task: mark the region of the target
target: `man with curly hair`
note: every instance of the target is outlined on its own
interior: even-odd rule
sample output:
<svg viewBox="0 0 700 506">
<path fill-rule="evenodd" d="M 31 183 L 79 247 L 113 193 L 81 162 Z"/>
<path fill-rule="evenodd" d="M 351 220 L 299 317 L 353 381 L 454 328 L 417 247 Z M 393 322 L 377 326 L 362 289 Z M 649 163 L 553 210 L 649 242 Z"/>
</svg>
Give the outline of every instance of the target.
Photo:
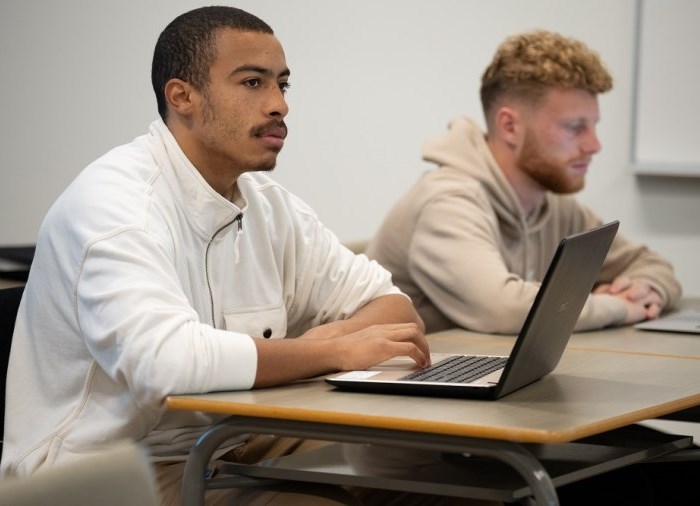
<svg viewBox="0 0 700 506">
<path fill-rule="evenodd" d="M 612 78 L 596 54 L 580 41 L 540 30 L 511 37 L 502 43 L 482 77 L 481 98 L 487 129 L 485 134 L 470 118 L 458 117 L 451 122 L 448 132 L 425 143 L 423 158 L 439 167 L 426 173 L 391 210 L 365 253 L 392 271 L 394 281 L 413 301 L 430 332 L 458 326 L 481 332 L 511 334 L 519 332 L 557 245 L 563 237 L 601 225 L 602 219 L 571 195 L 583 188 L 589 163 L 602 146 L 595 132 L 599 116 L 597 95 L 612 89 Z M 682 291 L 669 262 L 649 249 L 618 234 L 578 322 L 576 330 L 589 330 L 654 318 L 677 301 Z"/>
</svg>

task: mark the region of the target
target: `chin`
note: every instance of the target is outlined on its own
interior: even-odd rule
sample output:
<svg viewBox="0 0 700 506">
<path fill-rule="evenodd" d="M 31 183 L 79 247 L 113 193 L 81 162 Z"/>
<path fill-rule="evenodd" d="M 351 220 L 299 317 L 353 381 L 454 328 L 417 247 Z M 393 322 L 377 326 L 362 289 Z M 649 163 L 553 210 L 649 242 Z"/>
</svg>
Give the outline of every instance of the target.
<svg viewBox="0 0 700 506">
<path fill-rule="evenodd" d="M 580 180 L 578 181 L 574 181 L 569 184 L 566 192 L 564 193 L 569 193 L 571 194 L 576 193 L 582 190 L 585 186 L 585 180 Z"/>
<path fill-rule="evenodd" d="M 258 172 L 269 172 L 275 169 L 277 162 L 277 155 L 275 154 L 271 156 L 268 152 L 268 156 L 261 157 L 257 159 L 258 160 L 251 165 L 251 170 Z"/>
<path fill-rule="evenodd" d="M 263 163 L 258 166 L 255 170 L 255 171 L 262 172 L 269 172 L 273 171 L 276 167 L 276 161 L 274 161 L 270 163 Z"/>
</svg>

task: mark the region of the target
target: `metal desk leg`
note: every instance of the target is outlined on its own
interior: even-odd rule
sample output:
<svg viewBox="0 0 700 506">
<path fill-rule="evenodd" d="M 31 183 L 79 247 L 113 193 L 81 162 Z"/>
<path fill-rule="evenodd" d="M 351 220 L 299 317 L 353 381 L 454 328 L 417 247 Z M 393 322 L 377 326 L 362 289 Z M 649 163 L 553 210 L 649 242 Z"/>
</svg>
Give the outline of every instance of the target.
<svg viewBox="0 0 700 506">
<path fill-rule="evenodd" d="M 550 476 L 539 461 L 519 444 L 505 441 L 492 441 L 490 446 L 485 445 L 477 450 L 468 451 L 470 453 L 493 458 L 504 462 L 513 468 L 526 480 L 532 492 L 537 506 L 559 506 L 557 493 Z M 479 443 L 479 440 L 473 441 L 469 444 Z"/>
<path fill-rule="evenodd" d="M 363 443 L 439 451 L 447 453 L 461 453 L 488 457 L 501 461 L 515 469 L 527 482 L 531 489 L 537 506 L 558 506 L 559 502 L 553 482 L 539 460 L 519 444 L 505 441 L 409 432 L 372 428 L 342 426 L 318 423 L 235 416 L 225 420 L 202 435 L 192 448 L 183 474 L 183 499 L 186 506 L 203 506 L 207 486 L 205 472 L 212 455 L 225 441 L 237 435 L 249 433 L 266 433 L 297 437 L 356 443 Z"/>
<path fill-rule="evenodd" d="M 232 424 L 222 423 L 205 432 L 194 445 L 186 462 L 183 477 L 183 504 L 190 506 L 200 505 L 204 506 L 206 487 L 206 470 L 213 454 L 225 441 L 239 434 L 249 432 L 244 429 Z"/>
</svg>

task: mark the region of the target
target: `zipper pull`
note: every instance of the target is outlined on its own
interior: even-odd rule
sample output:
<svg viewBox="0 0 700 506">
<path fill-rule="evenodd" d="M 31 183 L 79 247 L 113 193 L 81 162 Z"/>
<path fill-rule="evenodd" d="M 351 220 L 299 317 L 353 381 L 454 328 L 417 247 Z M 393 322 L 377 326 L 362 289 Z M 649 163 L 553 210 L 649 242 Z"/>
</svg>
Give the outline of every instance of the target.
<svg viewBox="0 0 700 506">
<path fill-rule="evenodd" d="M 239 242 L 243 234 L 242 223 L 243 214 L 241 211 L 235 218 L 238 222 L 238 232 L 234 241 L 234 264 L 238 264 L 240 256 L 239 253 Z"/>
</svg>

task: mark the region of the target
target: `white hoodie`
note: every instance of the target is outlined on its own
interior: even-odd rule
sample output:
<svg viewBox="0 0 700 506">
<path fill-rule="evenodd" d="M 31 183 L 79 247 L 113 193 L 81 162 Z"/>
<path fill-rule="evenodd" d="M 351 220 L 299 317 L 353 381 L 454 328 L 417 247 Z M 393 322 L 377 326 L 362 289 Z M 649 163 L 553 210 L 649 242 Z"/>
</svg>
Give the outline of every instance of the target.
<svg viewBox="0 0 700 506">
<path fill-rule="evenodd" d="M 349 316 L 373 298 L 400 291 L 391 284 L 390 274 L 377 264 L 344 248 L 307 205 L 262 173 L 246 173 L 237 180 L 243 201 L 241 209 L 214 191 L 189 162 L 162 120 L 152 123 L 150 133 L 113 150 L 86 168 L 53 205 L 42 225 L 32 268 L 17 318 L 8 373 L 5 436 L 0 476 L 28 475 L 39 467 L 65 461 L 100 444 L 126 438 L 147 443 L 156 457 L 182 458 L 203 431 L 222 417 L 218 415 L 166 411 L 162 403 L 166 395 L 252 388 L 258 360 L 252 337 L 296 337 L 310 327 Z"/>
</svg>

